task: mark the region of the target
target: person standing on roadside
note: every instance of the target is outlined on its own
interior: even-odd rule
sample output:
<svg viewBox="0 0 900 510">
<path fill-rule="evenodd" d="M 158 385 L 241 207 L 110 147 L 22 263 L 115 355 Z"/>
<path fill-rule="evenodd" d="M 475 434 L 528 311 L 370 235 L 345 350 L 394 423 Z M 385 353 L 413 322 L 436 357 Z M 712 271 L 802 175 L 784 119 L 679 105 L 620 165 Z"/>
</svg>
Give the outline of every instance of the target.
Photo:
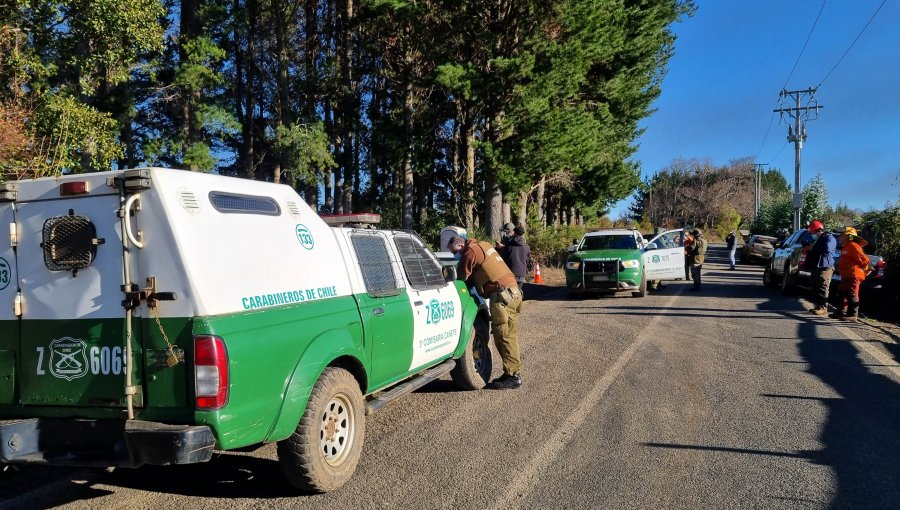
<svg viewBox="0 0 900 510">
<path fill-rule="evenodd" d="M 500 249 L 505 247 L 514 234 L 514 225 L 510 222 L 506 222 L 502 227 L 500 231 L 501 236 L 500 240 L 495 242 L 495 248 Z"/>
<path fill-rule="evenodd" d="M 730 231 L 726 238 L 726 243 L 729 254 L 730 269 L 735 271 L 736 265 L 735 257 L 736 249 L 736 237 L 734 231 Z"/>
<path fill-rule="evenodd" d="M 707 242 L 700 229 L 694 229 L 691 233 L 693 240 L 686 249 L 686 261 L 689 265 L 692 278 L 694 283 L 690 291 L 699 291 L 701 284 L 701 276 L 702 268 L 707 250 Z"/>
<path fill-rule="evenodd" d="M 458 236 L 454 236 L 449 239 L 447 247 L 454 255 L 460 253 L 460 258 L 457 269 L 457 278 L 466 281 L 467 285 L 474 286 L 480 295 L 490 300 L 490 312 L 493 337 L 503 363 L 503 375 L 489 384 L 490 389 L 514 389 L 522 386 L 520 351 L 518 329 L 518 319 L 522 303 L 522 293 L 518 286 L 516 278 L 496 249 L 486 242 L 471 239 L 466 240 Z"/>
<path fill-rule="evenodd" d="M 520 226 L 516 226 L 513 230 L 513 236 L 507 240 L 506 247 L 502 252 L 503 259 L 512 271 L 516 279 L 519 289 L 522 290 L 527 277 L 528 269 L 528 264 L 531 254 L 529 247 L 524 236 L 525 232 L 524 228 Z"/>
<path fill-rule="evenodd" d="M 683 243 L 685 256 L 685 280 L 690 281 L 692 280 L 690 268 L 690 263 L 688 257 L 687 257 L 689 249 L 693 239 L 688 228 L 685 228 L 682 233 Z"/>
<path fill-rule="evenodd" d="M 841 299 L 841 307 L 837 310 L 830 317 L 854 322 L 858 320 L 859 296 L 860 283 L 865 279 L 870 262 L 862 249 L 868 243 L 858 236 L 855 228 L 847 227 L 839 238 L 842 248 L 838 263 L 838 270 L 841 278 L 838 288 L 839 295 Z"/>
<path fill-rule="evenodd" d="M 837 242 L 834 237 L 826 231 L 821 221 L 814 220 L 809 223 L 808 231 L 815 237 L 815 242 L 806 255 L 803 269 L 810 272 L 812 288 L 814 295 L 814 307 L 808 311 L 821 316 L 827 316 L 827 303 L 830 285 L 833 273 L 834 258 Z"/>
</svg>

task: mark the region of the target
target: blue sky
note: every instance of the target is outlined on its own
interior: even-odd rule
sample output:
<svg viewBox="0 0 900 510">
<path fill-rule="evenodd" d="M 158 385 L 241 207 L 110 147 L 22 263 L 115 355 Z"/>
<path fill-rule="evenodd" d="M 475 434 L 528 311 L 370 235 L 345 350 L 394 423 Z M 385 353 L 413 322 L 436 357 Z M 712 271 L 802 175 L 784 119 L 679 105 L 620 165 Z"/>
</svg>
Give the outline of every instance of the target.
<svg viewBox="0 0 900 510">
<path fill-rule="evenodd" d="M 794 72 L 787 80 L 822 5 L 822 0 L 705 0 L 698 0 L 696 14 L 674 26 L 678 39 L 662 88 L 662 93 L 653 106 L 658 110 L 640 124 L 647 130 L 638 140 L 640 147 L 633 159 L 640 161 L 644 177 L 654 174 L 676 158 L 695 158 L 721 165 L 746 156 L 780 169 L 792 186 L 794 181 L 794 145 L 786 144 L 787 126 L 771 116 L 783 86 L 790 90 L 813 88 L 825 79 L 815 95 L 822 108 L 817 119 L 807 123 L 808 138 L 801 153 L 801 185 L 820 172 L 827 183 L 831 203 L 842 202 L 861 210 L 877 209 L 900 198 L 900 2 L 888 0 L 838 67 L 824 79 L 884 0 L 828 0 Z M 614 218 L 632 202 L 629 198 L 612 209 Z"/>
</svg>

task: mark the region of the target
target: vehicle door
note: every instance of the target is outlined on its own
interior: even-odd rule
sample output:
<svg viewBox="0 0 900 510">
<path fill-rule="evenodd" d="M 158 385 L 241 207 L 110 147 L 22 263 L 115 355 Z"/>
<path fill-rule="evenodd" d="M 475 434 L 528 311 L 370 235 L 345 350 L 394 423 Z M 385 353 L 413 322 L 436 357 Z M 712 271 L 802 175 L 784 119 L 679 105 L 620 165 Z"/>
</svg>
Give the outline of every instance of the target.
<svg viewBox="0 0 900 510">
<path fill-rule="evenodd" d="M 19 403 L 27 405 L 96 406 L 122 407 L 126 405 L 125 386 L 126 359 L 124 345 L 130 328 L 134 358 L 133 384 L 137 386 L 134 405 L 142 406 L 140 344 L 139 307 L 133 317 L 123 306 L 123 277 L 126 259 L 132 275 L 137 272 L 137 259 L 126 255 L 123 247 L 121 227 L 122 221 L 117 214 L 121 203 L 118 189 L 105 185 L 105 180 L 75 181 L 70 179 L 61 183 L 32 182 L 37 192 L 24 197 L 16 204 L 15 222 L 18 241 L 15 255 L 21 299 L 20 341 L 21 355 L 18 368 Z M 126 317 L 131 317 L 129 329 L 126 324 Z M 62 196 L 73 189 L 74 195 Z M 132 218 L 131 225 L 136 226 L 136 219 Z"/>
<path fill-rule="evenodd" d="M 0 243 L 0 405 L 14 403 L 15 393 L 15 366 L 16 354 L 19 349 L 19 341 L 18 300 L 18 291 L 15 250 L 15 224 L 13 203 L 9 202 L 0 203 L 0 222 L 6 234 L 6 225 L 10 226 L 9 243 Z"/>
<path fill-rule="evenodd" d="M 775 273 L 779 275 L 783 274 L 786 263 L 789 261 L 794 249 L 795 244 L 801 233 L 801 231 L 796 231 L 784 241 L 780 247 L 774 250 L 772 258 L 772 266 Z"/>
<path fill-rule="evenodd" d="M 651 239 L 645 247 L 642 257 L 647 280 L 672 280 L 684 277 L 685 256 L 684 251 L 683 234 L 681 228 L 664 232 Z"/>
<path fill-rule="evenodd" d="M 365 286 L 365 292 L 356 295 L 363 321 L 367 346 L 371 361 L 369 387 L 376 388 L 404 377 L 408 372 L 412 359 L 413 316 L 406 286 L 399 270 L 399 263 L 388 246 L 388 238 L 383 232 L 354 230 L 349 237 Z"/>
<path fill-rule="evenodd" d="M 431 364 L 436 360 L 447 357 L 452 354 L 459 342 L 462 313 L 461 302 L 459 293 L 454 285 L 445 281 L 439 262 L 418 237 L 405 233 L 396 233 L 393 239 L 409 289 L 408 295 L 413 313 L 414 332 L 412 349 L 413 355 L 409 369 L 414 370 Z"/>
</svg>

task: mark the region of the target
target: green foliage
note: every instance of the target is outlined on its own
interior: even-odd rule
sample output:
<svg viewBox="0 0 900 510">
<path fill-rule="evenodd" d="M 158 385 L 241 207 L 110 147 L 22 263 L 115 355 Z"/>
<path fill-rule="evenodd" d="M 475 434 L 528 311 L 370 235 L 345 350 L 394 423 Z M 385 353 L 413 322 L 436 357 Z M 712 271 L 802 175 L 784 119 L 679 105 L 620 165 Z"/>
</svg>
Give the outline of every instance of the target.
<svg viewBox="0 0 900 510">
<path fill-rule="evenodd" d="M 199 91 L 207 88 L 211 88 L 223 84 L 224 76 L 216 71 L 216 67 L 226 56 L 226 52 L 208 37 L 199 37 L 183 43 L 182 47 L 187 59 L 177 67 L 175 75 L 175 84 L 189 91 Z"/>
<path fill-rule="evenodd" d="M 54 94 L 46 97 L 46 103 L 39 108 L 33 126 L 36 131 L 45 135 L 45 149 L 42 153 L 43 160 L 38 162 L 40 170 L 37 175 L 58 175 L 66 171 L 86 171 L 94 169 L 108 169 L 114 160 L 122 156 L 124 147 L 115 139 L 116 123 L 108 113 L 100 112 L 70 96 L 61 94 Z"/>
<path fill-rule="evenodd" d="M 889 294 L 887 297 L 896 303 L 900 298 L 900 201 L 880 211 L 873 211 L 865 213 L 861 216 L 860 232 L 863 237 L 872 244 L 870 252 L 884 257 L 886 264 L 885 268 L 887 281 L 886 289 Z"/>
<path fill-rule="evenodd" d="M 126 81 L 133 66 L 142 52 L 163 50 L 163 28 L 159 21 L 166 13 L 160 0 L 63 0 L 58 3 L 61 16 L 68 21 L 70 31 L 61 34 L 66 40 L 62 46 L 70 52 L 64 64 L 76 67 L 79 78 L 78 86 L 83 94 L 94 94 L 101 86 L 118 84 Z"/>
<path fill-rule="evenodd" d="M 587 230 L 580 226 L 565 226 L 537 228 L 526 234 L 533 258 L 542 264 L 550 266 L 561 267 L 568 258 L 567 248 L 571 245 L 573 240 L 581 238 Z"/>
<path fill-rule="evenodd" d="M 770 196 L 761 202 L 759 213 L 750 226 L 752 233 L 767 235 L 775 235 L 778 230 L 784 229 L 791 230 L 793 217 L 792 198 L 790 193 L 782 193 Z"/>
<path fill-rule="evenodd" d="M 186 147 L 183 154 L 183 161 L 185 166 L 194 170 L 206 172 L 210 172 L 215 166 L 217 160 L 213 155 L 209 146 L 203 142 L 195 142 Z"/>
<path fill-rule="evenodd" d="M 729 232 L 737 232 L 742 219 L 737 210 L 730 204 L 725 204 L 720 210 L 716 220 L 715 233 L 718 235 L 719 239 L 725 239 Z"/>
<path fill-rule="evenodd" d="M 807 183 L 802 190 L 803 198 L 801 214 L 801 225 L 806 224 L 815 219 L 822 220 L 826 215 L 829 209 L 827 186 L 821 174 L 818 174 Z"/>
<path fill-rule="evenodd" d="M 317 181 L 317 169 L 334 168 L 336 164 L 329 149 L 329 140 L 321 122 L 310 125 L 304 124 L 293 124 L 289 126 L 280 126 L 276 128 L 274 145 L 281 153 L 285 166 L 284 170 L 292 179 L 308 183 Z"/>
</svg>

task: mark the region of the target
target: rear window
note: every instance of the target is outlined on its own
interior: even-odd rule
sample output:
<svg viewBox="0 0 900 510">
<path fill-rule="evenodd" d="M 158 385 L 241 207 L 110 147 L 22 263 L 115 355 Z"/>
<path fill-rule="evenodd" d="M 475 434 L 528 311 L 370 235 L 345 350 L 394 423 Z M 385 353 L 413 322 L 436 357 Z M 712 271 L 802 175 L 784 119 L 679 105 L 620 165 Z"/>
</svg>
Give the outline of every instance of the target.
<svg viewBox="0 0 900 510">
<path fill-rule="evenodd" d="M 209 199 L 213 207 L 218 211 L 222 213 L 255 214 L 276 216 L 280 215 L 280 208 L 277 202 L 270 197 L 249 195 L 213 191 L 209 193 Z"/>
<path fill-rule="evenodd" d="M 580 250 L 622 249 L 637 249 L 637 244 L 633 235 L 598 235 L 585 237 Z"/>
</svg>

